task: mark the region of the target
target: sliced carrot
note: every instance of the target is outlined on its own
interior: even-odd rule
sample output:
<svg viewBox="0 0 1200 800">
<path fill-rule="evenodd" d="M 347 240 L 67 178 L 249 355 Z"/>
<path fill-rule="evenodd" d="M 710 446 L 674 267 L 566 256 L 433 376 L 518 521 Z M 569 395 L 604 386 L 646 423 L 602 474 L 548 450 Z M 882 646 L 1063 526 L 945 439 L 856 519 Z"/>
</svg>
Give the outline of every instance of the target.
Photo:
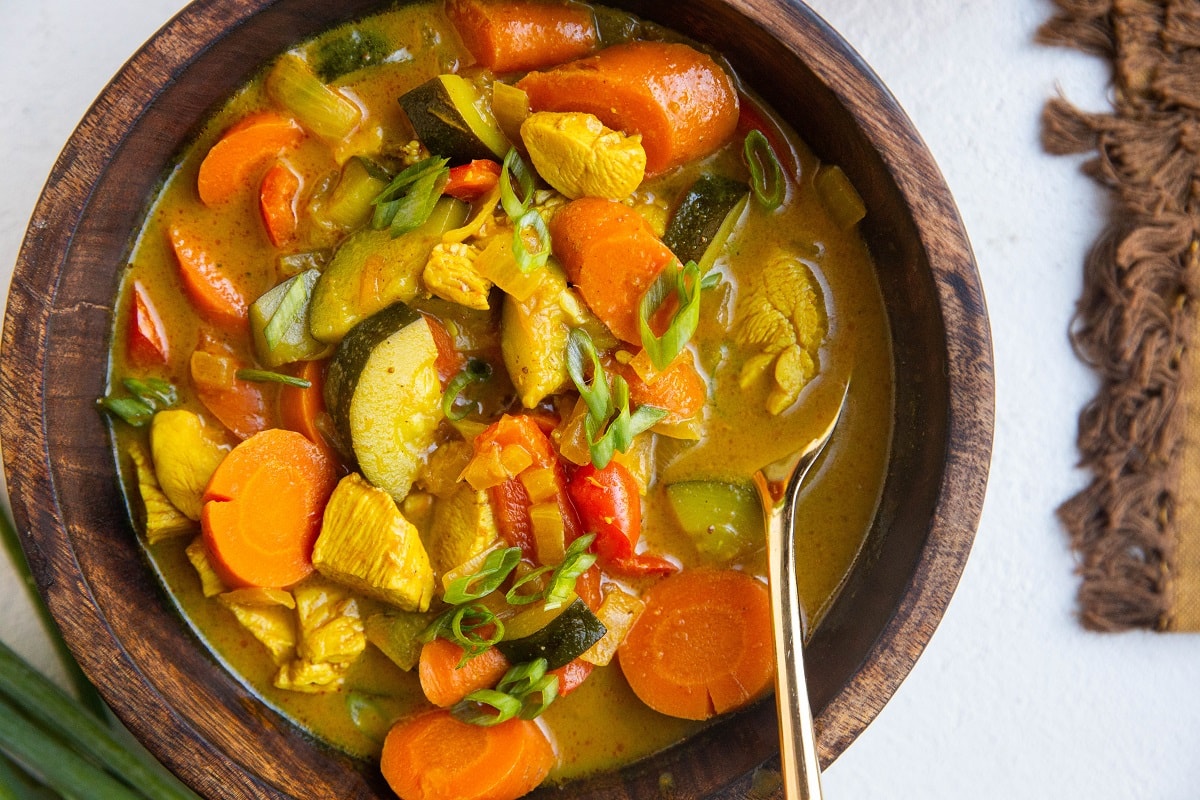
<svg viewBox="0 0 1200 800">
<path fill-rule="evenodd" d="M 707 400 L 707 385 L 697 369 L 692 352 L 685 348 L 665 369 L 655 374 L 650 382 L 646 382 L 630 364 L 623 364 L 614 359 L 606 360 L 605 365 L 609 372 L 623 376 L 629 387 L 632 406 L 648 405 L 664 409 L 669 413 L 662 422 L 675 423 L 691 419 L 702 410 Z"/>
<path fill-rule="evenodd" d="M 297 204 L 301 186 L 300 177 L 283 162 L 277 161 L 266 172 L 260 185 L 259 196 L 260 212 L 268 238 L 276 248 L 285 246 L 296 238 L 298 225 Z"/>
<path fill-rule="evenodd" d="M 643 595 L 646 606 L 618 650 L 621 668 L 635 694 L 651 708 L 675 717 L 700 720 L 744 706 L 771 688 L 774 672 L 770 603 L 767 586 L 749 575 L 735 570 L 692 569 L 680 572 L 650 587 Z"/>
<path fill-rule="evenodd" d="M 317 446 L 297 432 L 270 428 L 240 443 L 221 461 L 204 491 L 201 518 L 202 532 L 215 570 L 225 583 L 233 587 L 260 587 L 279 588 L 292 586 L 313 572 L 311 553 L 320 528 L 324 507 L 337 482 L 333 467 Z"/>
<path fill-rule="evenodd" d="M 474 200 L 492 189 L 498 184 L 502 166 L 493 160 L 479 159 L 450 168 L 447 182 L 443 190 L 444 194 L 466 202 Z"/>
<path fill-rule="evenodd" d="M 192 384 L 199 400 L 220 422 L 241 439 L 245 439 L 269 427 L 268 406 L 260 385 L 237 379 L 236 372 L 248 366 L 228 345 L 209 336 L 204 336 L 191 356 L 189 365 Z"/>
<path fill-rule="evenodd" d="M 267 161 L 299 145 L 306 134 L 294 119 L 271 112 L 260 112 L 244 119 L 229 129 L 207 153 L 199 168 L 197 186 L 200 198 L 205 205 L 214 206 L 227 201 L 242 191 L 250 191 L 252 186 L 252 174 Z"/>
<path fill-rule="evenodd" d="M 321 431 L 321 421 L 327 414 L 323 393 L 325 375 L 328 365 L 327 359 L 300 362 L 296 377 L 309 381 L 309 388 L 287 385 L 281 386 L 278 396 L 279 423 L 285 428 L 299 432 L 315 443 L 335 465 L 340 464 L 341 458 L 334 447 Z"/>
<path fill-rule="evenodd" d="M 231 328 L 239 329 L 248 323 L 248 302 L 242 289 L 222 270 L 221 266 L 208 250 L 203 240 L 190 229 L 173 225 L 169 230 L 169 239 L 176 257 L 185 291 L 196 309 L 207 319 L 216 324 Z"/>
<path fill-rule="evenodd" d="M 714 152 L 730 138 L 738 123 L 739 100 L 732 78 L 709 56 L 685 44 L 654 41 L 638 41 L 607 47 L 595 55 L 543 72 L 530 73 L 515 84 L 527 93 L 532 111 L 586 112 L 596 115 L 607 127 L 629 134 L 641 134 L 646 156 L 646 174 L 656 174 Z"/>
<path fill-rule="evenodd" d="M 640 342 L 638 319 L 639 300 L 665 266 L 675 260 L 672 251 L 659 240 L 643 217 L 626 205 L 606 199 L 589 197 L 572 201 L 556 212 L 549 224 L 553 251 L 593 312 L 617 336 L 625 342 Z"/>
<path fill-rule="evenodd" d="M 427 699 L 437 707 L 449 707 L 457 703 L 474 691 L 493 687 L 501 680 L 511 665 L 499 650 L 491 648 L 461 664 L 464 651 L 458 644 L 442 638 L 436 638 L 423 645 L 419 659 L 418 670 L 421 687 Z"/>
<path fill-rule="evenodd" d="M 132 287 L 131 312 L 127 340 L 127 351 L 131 361 L 140 366 L 165 365 L 169 359 L 169 347 L 164 324 L 143 284 L 135 280 Z"/>
<path fill-rule="evenodd" d="M 444 387 L 462 370 L 466 363 L 466 358 L 456 349 L 454 340 L 445 326 L 441 321 L 431 315 L 421 312 L 428 324 L 437 350 L 435 365 L 438 372 L 439 379 Z"/>
<path fill-rule="evenodd" d="M 436 710 L 403 720 L 392 727 L 385 740 L 381 756 L 381 771 L 392 790 L 403 800 L 514 800 L 533 790 L 545 779 L 555 762 L 554 750 L 537 723 L 517 718 L 489 727 L 472 725 L 458 720 L 448 711 Z"/>
<path fill-rule="evenodd" d="M 587 55 L 599 46 L 599 37 L 593 14 L 589 8 L 577 3 L 540 0 L 447 0 L 444 10 L 468 49 L 480 65 L 497 73 L 524 71 L 550 66 Z"/>
</svg>

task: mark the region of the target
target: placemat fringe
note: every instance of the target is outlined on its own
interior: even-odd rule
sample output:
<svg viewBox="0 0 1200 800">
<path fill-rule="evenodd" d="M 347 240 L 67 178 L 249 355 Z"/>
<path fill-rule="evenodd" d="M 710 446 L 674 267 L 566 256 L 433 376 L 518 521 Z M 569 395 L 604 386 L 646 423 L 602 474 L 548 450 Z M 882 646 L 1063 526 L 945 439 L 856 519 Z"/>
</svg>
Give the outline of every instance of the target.
<svg viewBox="0 0 1200 800">
<path fill-rule="evenodd" d="M 1081 465 L 1092 473 L 1092 482 L 1057 510 L 1069 534 L 1081 580 L 1078 597 L 1080 623 L 1092 630 L 1172 629 L 1176 594 L 1174 563 L 1178 547 L 1181 450 L 1188 446 L 1188 403 L 1183 399 L 1191 376 L 1183 355 L 1195 331 L 1194 315 L 1198 284 L 1197 253 L 1200 124 L 1196 117 L 1200 100 L 1200 0 L 1056 0 L 1059 12 L 1038 31 L 1039 42 L 1072 47 L 1113 60 L 1113 113 L 1086 113 L 1059 96 L 1048 101 L 1042 114 L 1042 141 L 1045 151 L 1057 154 L 1095 153 L 1081 168 L 1110 192 L 1110 223 L 1085 259 L 1082 291 L 1069 335 L 1077 354 L 1100 378 L 1099 392 L 1080 413 L 1077 441 Z"/>
</svg>

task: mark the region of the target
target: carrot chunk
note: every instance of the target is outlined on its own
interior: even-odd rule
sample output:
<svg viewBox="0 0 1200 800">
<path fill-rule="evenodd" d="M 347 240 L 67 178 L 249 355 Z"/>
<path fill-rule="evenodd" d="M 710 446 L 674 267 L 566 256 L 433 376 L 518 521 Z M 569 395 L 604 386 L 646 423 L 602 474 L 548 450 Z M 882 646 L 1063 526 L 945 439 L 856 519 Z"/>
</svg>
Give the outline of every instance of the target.
<svg viewBox="0 0 1200 800">
<path fill-rule="evenodd" d="M 635 694 L 650 707 L 670 716 L 700 720 L 742 707 L 766 691 L 773 683 L 774 669 L 769 593 L 765 584 L 744 573 L 733 570 L 692 569 L 675 574 L 648 589 L 642 597 L 647 605 L 618 651 L 621 668 Z"/>
<path fill-rule="evenodd" d="M 553 251 L 591 310 L 617 337 L 627 342 L 639 343 L 638 301 L 654 281 L 663 268 L 675 259 L 671 250 L 661 242 L 641 215 L 621 203 L 601 198 L 584 197 L 570 202 L 555 214 L 549 225 Z"/>
<path fill-rule="evenodd" d="M 342 460 L 321 430 L 321 419 L 327 414 L 323 394 L 325 376 L 328 360 L 301 361 L 296 377 L 309 381 L 310 386 L 306 388 L 288 385 L 281 386 L 278 397 L 278 406 L 280 422 L 283 427 L 300 433 L 319 446 L 335 466 Z"/>
<path fill-rule="evenodd" d="M 300 433 L 279 429 L 269 429 L 249 438 L 230 451 L 213 474 L 204 492 L 201 519 L 203 536 L 217 573 L 229 586 L 280 588 L 295 584 L 313 572 L 311 554 L 321 523 L 324 507 L 336 484 L 335 470 L 319 448 Z"/>
<path fill-rule="evenodd" d="M 611 46 L 592 56 L 547 71 L 530 73 L 515 84 L 527 93 L 532 111 L 575 111 L 595 114 L 607 127 L 629 134 L 641 134 L 646 156 L 646 174 L 655 174 L 714 152 L 732 136 L 739 119 L 739 99 L 732 78 L 707 55 L 682 43 L 641 41 Z"/>
<path fill-rule="evenodd" d="M 515 800 L 537 787 L 545 778 L 556 761 L 552 746 L 535 722 L 515 718 L 490 728 L 460 722 L 449 711 L 437 710 L 404 720 L 393 726 L 385 739 L 381 757 L 381 770 L 390 787 L 403 800 Z"/>
<path fill-rule="evenodd" d="M 205 156 L 199 168 L 197 187 L 201 201 L 209 207 L 226 202 L 241 191 L 251 191 L 253 173 L 269 160 L 299 145 L 306 134 L 294 119 L 270 112 L 263 112 L 246 118 L 230 128 Z"/>
<path fill-rule="evenodd" d="M 545 67 L 585 56 L 593 51 L 600 43 L 593 13 L 585 6 L 572 2 L 548 2 L 544 0 L 446 0 L 446 13 L 468 49 L 480 65 L 497 73 L 525 71 Z"/>
<path fill-rule="evenodd" d="M 192 384 L 199 400 L 220 422 L 242 440 L 267 428 L 269 424 L 266 399 L 258 385 L 236 378 L 237 371 L 249 365 L 227 345 L 206 335 L 191 355 L 189 365 Z"/>
<path fill-rule="evenodd" d="M 429 701 L 438 707 L 450 707 L 462 700 L 471 692 L 495 686 L 504 676 L 511 665 L 499 650 L 491 648 L 459 665 L 464 652 L 462 647 L 446 639 L 436 638 L 422 646 L 418 667 L 418 673 L 422 690 Z"/>
<path fill-rule="evenodd" d="M 296 206 L 301 186 L 300 177 L 283 162 L 276 162 L 265 174 L 260 185 L 260 212 L 268 238 L 275 247 L 283 247 L 296 238 L 298 223 L 297 210 Z"/>
<path fill-rule="evenodd" d="M 127 351 L 132 362 L 140 366 L 165 365 L 169 358 L 169 348 L 164 324 L 150 298 L 148 291 L 140 281 L 134 281 L 132 288 L 131 315 L 127 339 Z"/>
<path fill-rule="evenodd" d="M 195 307 L 208 320 L 216 324 L 232 328 L 240 328 L 247 323 L 249 306 L 243 290 L 234 283 L 207 249 L 203 240 L 190 229 L 172 225 L 169 231 L 169 239 L 176 257 L 185 291 Z"/>
</svg>

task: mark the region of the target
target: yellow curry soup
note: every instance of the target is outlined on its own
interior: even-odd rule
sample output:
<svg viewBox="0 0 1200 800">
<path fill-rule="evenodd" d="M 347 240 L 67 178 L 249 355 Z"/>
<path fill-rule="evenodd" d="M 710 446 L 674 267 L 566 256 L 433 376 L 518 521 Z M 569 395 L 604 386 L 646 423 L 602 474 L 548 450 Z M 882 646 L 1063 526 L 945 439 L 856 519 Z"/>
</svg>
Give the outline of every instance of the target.
<svg viewBox="0 0 1200 800">
<path fill-rule="evenodd" d="M 803 496 L 798 525 L 799 589 L 811 622 L 818 624 L 858 553 L 875 512 L 891 438 L 891 347 L 872 261 L 857 228 L 863 205 L 837 166 L 825 165 L 714 56 L 666 30 L 610 8 L 525 0 L 450 0 L 408 4 L 329 31 L 283 54 L 217 112 L 166 176 L 136 237 L 118 297 L 107 398 L 126 490 L 150 562 L 187 622 L 236 677 L 271 706 L 336 749 L 378 762 L 392 788 L 404 799 L 520 795 L 537 786 L 616 768 L 663 749 L 770 692 L 772 673 L 762 516 L 749 476 L 811 438 L 830 393 L 853 374 L 843 422 Z M 432 761 L 422 737 L 475 753 L 461 765 Z"/>
</svg>

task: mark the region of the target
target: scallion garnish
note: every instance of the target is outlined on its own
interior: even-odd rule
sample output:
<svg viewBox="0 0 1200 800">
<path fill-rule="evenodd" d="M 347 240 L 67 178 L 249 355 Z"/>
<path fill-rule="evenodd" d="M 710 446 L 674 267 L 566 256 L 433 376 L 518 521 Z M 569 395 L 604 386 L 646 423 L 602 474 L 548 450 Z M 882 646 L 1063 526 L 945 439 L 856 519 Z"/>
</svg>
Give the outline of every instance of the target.
<svg viewBox="0 0 1200 800">
<path fill-rule="evenodd" d="M 514 222 L 513 253 L 518 267 L 522 273 L 528 274 L 545 265 L 550 254 L 550 236 L 548 228 L 540 213 L 535 209 L 529 209 Z M 536 251 L 530 248 L 531 241 L 536 243 Z"/>
<path fill-rule="evenodd" d="M 263 335 L 268 351 L 274 351 L 288 331 L 298 322 L 302 322 L 309 299 L 311 285 L 316 282 L 305 280 L 303 273 L 288 279 L 290 283 L 264 328 Z"/>
<path fill-rule="evenodd" d="M 448 179 L 448 159 L 429 157 L 414 164 L 402 171 L 392 181 L 372 202 L 375 207 L 371 226 L 378 231 L 389 227 L 392 236 L 397 237 L 420 226 L 427 221 Z"/>
<path fill-rule="evenodd" d="M 509 219 L 516 223 L 530 208 L 534 191 L 534 182 L 532 173 L 515 148 L 510 148 L 503 161 L 500 179 L 501 205 Z M 516 194 L 513 188 L 514 180 L 520 191 L 520 197 Z"/>
<path fill-rule="evenodd" d="M 563 562 L 556 567 L 550 578 L 545 594 L 547 610 L 560 607 L 573 595 L 578 577 L 595 563 L 597 556 L 587 551 L 596 537 L 592 532 L 575 539 L 566 549 Z"/>
<path fill-rule="evenodd" d="M 665 267 L 640 300 L 638 319 L 642 345 L 655 368 L 659 370 L 665 369 L 682 350 L 699 325 L 700 300 L 703 281 L 699 268 L 692 260 L 685 265 L 679 267 L 673 264 Z M 672 294 L 676 297 L 678 306 L 662 335 L 656 335 L 651 326 L 651 321 Z"/>
<path fill-rule="evenodd" d="M 568 339 L 567 363 L 568 373 L 588 408 L 589 415 L 600 419 L 607 418 L 611 404 L 608 381 L 597 352 L 589 334 L 585 330 L 577 328 L 571 330 Z M 592 378 L 589 384 L 584 372 L 586 359 L 591 362 Z"/>
<path fill-rule="evenodd" d="M 478 571 L 472 574 L 458 578 L 451 582 L 444 594 L 444 601 L 453 605 L 459 605 L 477 600 L 496 590 L 516 567 L 521 558 L 521 549 L 517 546 L 492 551 Z"/>
<path fill-rule="evenodd" d="M 467 386 L 473 383 L 486 381 L 492 375 L 492 368 L 487 362 L 477 359 L 470 359 L 464 369 L 454 376 L 446 387 L 442 401 L 442 409 L 445 417 L 450 421 L 455 422 L 464 419 L 468 412 L 468 408 L 457 409 L 455 405 L 458 398 Z"/>
<path fill-rule="evenodd" d="M 131 396 L 119 397 L 110 394 L 100 399 L 97 404 L 104 410 L 133 426 L 138 427 L 148 424 L 157 411 L 174 406 L 178 400 L 175 387 L 168 382 L 158 378 L 137 379 L 133 378 L 124 378 L 121 383 Z"/>
<path fill-rule="evenodd" d="M 752 192 L 758 201 L 768 210 L 774 210 L 782 204 L 784 198 L 785 186 L 781 164 L 768 139 L 760 130 L 752 129 L 746 137 L 743 148 L 743 156 L 750 171 Z"/>
<path fill-rule="evenodd" d="M 588 408 L 584 424 L 592 462 L 597 469 L 603 469 L 617 451 L 626 452 L 636 435 L 648 429 L 666 416 L 668 412 L 657 407 L 642 405 L 631 413 L 628 385 L 620 376 L 609 378 L 602 366 L 590 337 L 583 329 L 573 329 L 568 338 L 568 373 Z M 585 374 L 585 358 L 592 363 L 592 378 L 589 384 Z"/>
<path fill-rule="evenodd" d="M 546 659 L 540 658 L 530 662 L 516 665 L 510 668 L 494 689 L 484 689 L 471 692 L 459 703 L 453 707 L 452 712 L 460 721 L 482 726 L 496 725 L 519 716 L 524 719 L 534 719 L 545 711 L 558 696 L 558 676 L 547 673 L 548 663 Z"/>
<path fill-rule="evenodd" d="M 514 718 L 520 713 L 522 706 L 521 700 L 508 694 L 492 689 L 481 689 L 473 691 L 451 709 L 451 713 L 462 722 L 479 726 L 491 726 L 500 724 Z"/>
<path fill-rule="evenodd" d="M 277 383 L 303 389 L 310 388 L 312 384 L 309 380 L 281 373 L 265 370 L 245 368 L 235 371 L 235 377 L 240 380 L 259 383 Z"/>
<path fill-rule="evenodd" d="M 474 657 L 484 652 L 503 638 L 504 632 L 503 622 L 484 606 L 476 604 L 451 607 L 441 614 L 420 634 L 419 639 L 427 643 L 440 636 L 460 646 L 464 651 L 459 666 Z M 485 635 L 479 630 L 491 628 L 491 635 Z"/>
<path fill-rule="evenodd" d="M 529 572 L 515 581 L 505 596 L 506 601 L 511 605 L 526 605 L 544 599 L 544 591 L 525 593 L 518 590 L 539 579 L 545 574 L 553 570 L 551 566 L 541 566 Z"/>
</svg>

